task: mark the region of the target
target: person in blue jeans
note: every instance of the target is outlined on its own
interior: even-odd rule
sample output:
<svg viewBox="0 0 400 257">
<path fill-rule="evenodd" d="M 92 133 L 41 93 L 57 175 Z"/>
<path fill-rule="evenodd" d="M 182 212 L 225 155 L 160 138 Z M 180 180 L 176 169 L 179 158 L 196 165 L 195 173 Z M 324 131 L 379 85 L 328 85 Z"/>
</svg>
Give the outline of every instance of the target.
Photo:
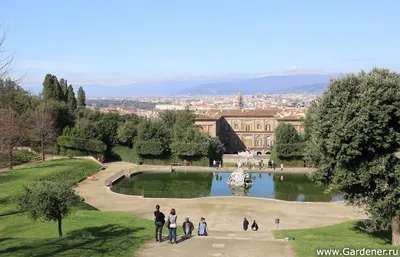
<svg viewBox="0 0 400 257">
<path fill-rule="evenodd" d="M 175 209 L 171 209 L 170 213 L 168 216 L 168 220 L 169 238 L 169 243 L 172 244 L 172 239 L 174 239 L 174 242 L 176 245 L 177 241 L 176 237 L 177 221 L 177 217 Z"/>
</svg>

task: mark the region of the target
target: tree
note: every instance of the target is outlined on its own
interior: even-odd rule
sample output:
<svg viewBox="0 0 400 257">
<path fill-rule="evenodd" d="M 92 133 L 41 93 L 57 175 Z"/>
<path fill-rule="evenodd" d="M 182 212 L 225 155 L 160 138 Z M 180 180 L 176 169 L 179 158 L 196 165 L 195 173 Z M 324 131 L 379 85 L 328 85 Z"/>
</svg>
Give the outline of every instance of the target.
<svg viewBox="0 0 400 257">
<path fill-rule="evenodd" d="M 32 117 L 33 125 L 31 131 L 34 137 L 34 139 L 40 142 L 41 149 L 42 155 L 42 160 L 45 161 L 45 146 L 50 143 L 54 143 L 57 135 L 56 120 L 54 113 L 49 107 L 45 105 L 41 105 L 36 108 L 33 112 Z"/>
<path fill-rule="evenodd" d="M 70 183 L 64 181 L 60 182 L 41 181 L 30 188 L 26 187 L 24 189 L 24 194 L 19 198 L 18 205 L 19 209 L 24 212 L 27 212 L 29 217 L 33 220 L 42 219 L 46 221 L 58 221 L 58 229 L 59 237 L 62 237 L 62 219 L 66 217 L 69 213 L 76 196 Z"/>
<path fill-rule="evenodd" d="M 315 181 L 329 185 L 331 190 L 339 190 L 348 204 L 363 207 L 372 219 L 383 221 L 388 227 L 391 223 L 392 231 L 392 245 L 400 245 L 399 217 L 400 213 L 400 160 L 394 156 L 400 147 L 400 75 L 385 69 L 374 68 L 371 72 L 361 72 L 357 74 L 351 74 L 332 80 L 322 98 L 317 101 L 314 114 L 310 118 L 310 138 L 307 142 L 306 159 L 308 163 L 317 168 L 312 177 Z"/>
<path fill-rule="evenodd" d="M 7 37 L 7 33 L 5 32 L 4 31 L 0 37 L 0 80 L 4 79 L 7 75 L 9 73 L 11 64 L 13 60 L 13 55 L 6 55 L 7 50 L 6 52 L 5 46 L 4 44 Z M 2 26 L 0 23 L 0 28 L 1 30 Z"/>
<path fill-rule="evenodd" d="M 78 92 L 77 99 L 77 103 L 78 107 L 82 107 L 86 106 L 86 98 L 85 93 L 82 87 L 79 87 Z"/>
<path fill-rule="evenodd" d="M 210 137 L 209 140 L 209 154 L 210 160 L 221 160 L 221 157 L 225 151 L 224 145 L 220 140 L 218 137 Z"/>
<path fill-rule="evenodd" d="M 157 122 L 153 122 L 146 120 L 139 124 L 138 129 L 135 145 L 137 152 L 141 155 L 156 156 L 160 156 L 169 152 L 169 135 L 168 131 L 161 123 Z"/>
<path fill-rule="evenodd" d="M 23 138 L 24 133 L 24 129 L 22 121 L 20 115 L 12 109 L 0 109 L 0 151 L 7 154 L 9 166 L 10 171 L 13 167 L 13 151 L 14 147 L 18 147 L 20 143 Z"/>
<path fill-rule="evenodd" d="M 288 123 L 281 123 L 276 127 L 275 140 L 275 144 L 274 146 L 276 150 L 277 156 L 280 160 L 287 160 L 301 156 L 301 141 L 300 137 L 298 133 L 292 124 Z"/>
<path fill-rule="evenodd" d="M 133 141 L 137 134 L 137 126 L 133 121 L 127 120 L 127 121 L 119 126 L 117 132 L 117 138 L 119 142 L 130 147 L 133 145 Z"/>
<path fill-rule="evenodd" d="M 67 91 L 67 103 L 70 111 L 73 112 L 76 110 L 77 106 L 77 101 L 75 97 L 75 94 L 72 85 L 69 85 Z"/>
<path fill-rule="evenodd" d="M 202 133 L 197 129 L 193 126 L 185 128 L 181 128 L 177 123 L 174 127 L 173 133 L 172 142 L 170 146 L 172 153 L 178 156 L 183 157 L 206 156 L 208 156 L 209 150 L 209 143 L 208 136 Z"/>
<path fill-rule="evenodd" d="M 33 97 L 26 91 L 14 81 L 10 79 L 0 79 L 0 109 L 7 109 L 11 108 L 20 114 L 26 113 L 30 107 L 32 103 Z"/>
<path fill-rule="evenodd" d="M 62 91 L 62 98 L 63 98 L 62 100 L 66 102 L 68 101 L 68 87 L 67 80 L 65 80 L 62 78 L 61 77 L 59 84 L 60 82 L 60 84 Z"/>
<path fill-rule="evenodd" d="M 179 124 L 180 127 L 188 127 L 193 125 L 195 120 L 195 114 L 192 112 L 188 110 L 164 110 L 159 113 L 159 117 L 160 117 L 162 123 L 168 128 L 173 129 L 175 125 L 175 124 Z"/>
<path fill-rule="evenodd" d="M 64 96 L 63 94 L 63 90 L 60 85 L 58 81 L 57 77 L 51 74 L 47 74 L 45 77 L 43 84 L 43 89 L 42 93 L 44 100 L 48 101 L 52 100 L 59 101 L 63 101 Z"/>
</svg>

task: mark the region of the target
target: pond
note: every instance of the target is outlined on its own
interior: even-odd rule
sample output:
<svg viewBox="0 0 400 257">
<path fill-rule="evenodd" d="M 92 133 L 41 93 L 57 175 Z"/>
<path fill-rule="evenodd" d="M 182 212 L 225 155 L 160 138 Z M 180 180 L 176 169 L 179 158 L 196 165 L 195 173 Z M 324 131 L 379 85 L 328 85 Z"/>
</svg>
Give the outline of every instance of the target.
<svg viewBox="0 0 400 257">
<path fill-rule="evenodd" d="M 240 196 L 257 197 L 293 201 L 326 202 L 340 200 L 339 195 L 325 195 L 324 192 L 326 188 L 318 186 L 308 178 L 307 174 L 269 173 L 249 173 L 254 183 L 252 187 L 246 190 L 232 191 L 230 187 L 226 183 L 231 173 L 227 172 L 212 173 L 208 172 L 175 172 L 171 173 L 161 172 L 143 172 L 145 173 L 134 175 L 129 178 L 124 178 L 112 187 L 112 191 L 123 194 L 134 195 L 140 195 L 151 198 L 195 198 L 213 196 Z"/>
</svg>

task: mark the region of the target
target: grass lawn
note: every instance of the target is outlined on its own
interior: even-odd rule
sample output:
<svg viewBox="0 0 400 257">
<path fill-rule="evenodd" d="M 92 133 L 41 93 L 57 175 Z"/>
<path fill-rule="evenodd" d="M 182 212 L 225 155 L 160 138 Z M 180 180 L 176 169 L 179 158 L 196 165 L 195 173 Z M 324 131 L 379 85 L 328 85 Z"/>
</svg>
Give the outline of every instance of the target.
<svg viewBox="0 0 400 257">
<path fill-rule="evenodd" d="M 362 221 L 350 221 L 334 225 L 318 228 L 306 229 L 290 230 L 274 231 L 275 238 L 283 238 L 286 236 L 293 236 L 295 239 L 292 246 L 298 257 L 327 256 L 330 255 L 316 255 L 316 249 L 342 249 L 346 247 L 352 249 L 360 249 L 364 248 L 371 249 L 398 249 L 400 248 L 391 246 L 391 231 L 385 231 L 373 234 L 369 234 L 361 230 Z M 367 255 L 370 256 L 383 256 L 381 255 Z M 344 255 L 336 255 L 339 256 L 346 256 Z M 360 255 L 352 255 L 355 256 L 362 256 Z"/>
<path fill-rule="evenodd" d="M 135 255 L 135 250 L 145 241 L 153 237 L 154 226 L 152 221 L 136 217 L 128 213 L 116 212 L 101 212 L 81 201 L 75 206 L 68 217 L 63 220 L 63 231 L 64 237 L 58 238 L 57 222 L 45 222 L 29 220 L 25 214 L 18 213 L 13 199 L 21 192 L 22 186 L 42 179 L 57 180 L 65 179 L 79 181 L 94 173 L 99 169 L 99 165 L 89 160 L 73 160 L 58 160 L 35 164 L 19 169 L 0 173 L 0 256 L 97 256 L 127 256 L 131 257 Z"/>
</svg>

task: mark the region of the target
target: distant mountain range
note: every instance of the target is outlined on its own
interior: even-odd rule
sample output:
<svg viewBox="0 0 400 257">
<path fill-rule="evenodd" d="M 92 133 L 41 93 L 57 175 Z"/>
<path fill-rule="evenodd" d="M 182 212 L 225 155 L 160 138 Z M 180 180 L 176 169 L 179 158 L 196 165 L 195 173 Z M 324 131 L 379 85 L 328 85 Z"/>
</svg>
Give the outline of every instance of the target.
<svg viewBox="0 0 400 257">
<path fill-rule="evenodd" d="M 128 85 L 114 86 L 108 86 L 96 84 L 86 85 L 82 85 L 86 93 L 86 97 L 129 97 L 152 96 L 200 95 L 218 95 L 237 94 L 240 90 L 243 94 L 272 93 L 321 93 L 328 83 L 331 78 L 339 77 L 343 74 L 296 74 L 298 75 L 266 76 L 268 77 L 216 80 L 197 80 L 175 81 L 153 82 L 141 82 Z M 37 87 L 35 88 L 26 88 L 34 93 L 39 93 L 42 89 Z M 77 86 L 73 87 L 77 90 Z"/>
<path fill-rule="evenodd" d="M 305 93 L 318 94 L 322 94 L 326 88 L 328 84 L 329 83 L 317 83 L 319 84 L 305 85 L 296 87 L 285 89 L 278 90 L 270 93 L 274 94 L 298 94 Z"/>
<path fill-rule="evenodd" d="M 331 78 L 339 77 L 343 74 L 303 74 L 301 75 L 272 76 L 229 82 L 220 82 L 203 84 L 197 85 L 181 91 L 181 94 L 202 95 L 231 94 L 235 94 L 240 91 L 244 94 L 269 93 L 284 92 L 291 93 L 294 88 L 297 92 L 301 91 L 308 92 L 322 92 L 322 90 L 329 82 Z"/>
</svg>

